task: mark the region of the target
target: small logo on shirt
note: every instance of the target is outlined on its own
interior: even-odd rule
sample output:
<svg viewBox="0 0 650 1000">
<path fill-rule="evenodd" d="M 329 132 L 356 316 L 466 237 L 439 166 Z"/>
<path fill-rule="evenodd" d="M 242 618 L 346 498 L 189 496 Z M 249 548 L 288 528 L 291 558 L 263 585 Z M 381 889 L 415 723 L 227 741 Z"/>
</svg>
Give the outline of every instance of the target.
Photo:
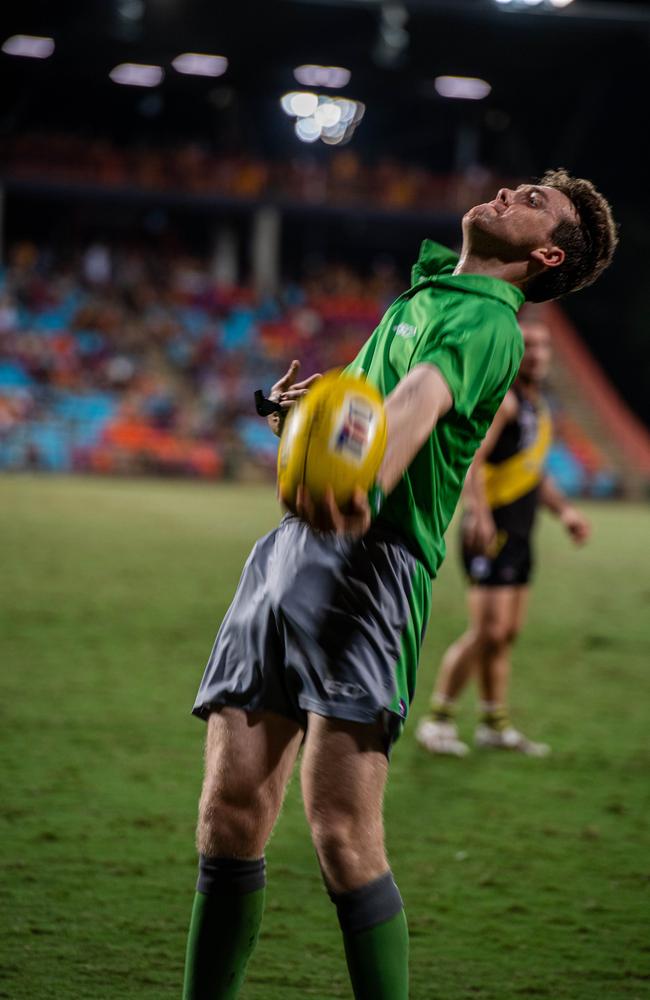
<svg viewBox="0 0 650 1000">
<path fill-rule="evenodd" d="M 407 339 L 415 337 L 417 334 L 417 328 L 413 325 L 405 323 L 399 323 L 393 328 L 396 335 L 403 338 Z"/>
</svg>

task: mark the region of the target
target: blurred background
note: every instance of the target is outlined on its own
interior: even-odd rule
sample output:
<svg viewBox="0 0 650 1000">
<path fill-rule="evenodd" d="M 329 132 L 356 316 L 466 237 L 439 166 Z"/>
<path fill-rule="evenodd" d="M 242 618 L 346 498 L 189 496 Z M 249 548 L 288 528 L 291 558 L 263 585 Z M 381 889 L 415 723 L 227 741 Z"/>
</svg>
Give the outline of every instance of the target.
<svg viewBox="0 0 650 1000">
<path fill-rule="evenodd" d="M 423 236 L 457 246 L 462 212 L 503 186 L 530 180 L 559 165 L 592 179 L 610 199 L 621 228 L 621 245 L 613 267 L 595 287 L 542 311 L 554 335 L 555 359 L 549 391 L 557 429 L 550 469 L 570 494 L 591 497 L 645 496 L 650 478 L 650 286 L 643 271 L 650 254 L 650 166 L 641 109 L 647 100 L 650 12 L 647 3 L 604 0 L 286 0 L 222 4 L 191 0 L 90 0 L 59 4 L 26 2 L 3 7 L 0 72 L 0 469 L 123 475 L 137 474 L 247 480 L 272 476 L 276 442 L 252 410 L 253 389 L 270 387 L 294 355 L 307 375 L 352 358 L 388 303 L 404 288 Z"/>
</svg>

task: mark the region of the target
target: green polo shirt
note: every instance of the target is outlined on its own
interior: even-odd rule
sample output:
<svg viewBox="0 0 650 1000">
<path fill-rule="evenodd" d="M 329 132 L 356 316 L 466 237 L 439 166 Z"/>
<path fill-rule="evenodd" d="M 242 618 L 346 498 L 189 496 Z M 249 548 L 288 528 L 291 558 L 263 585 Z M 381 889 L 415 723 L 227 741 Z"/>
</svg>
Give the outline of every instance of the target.
<svg viewBox="0 0 650 1000">
<path fill-rule="evenodd" d="M 417 364 L 426 363 L 438 367 L 453 397 L 453 408 L 439 421 L 382 508 L 378 519 L 398 532 L 434 577 L 445 556 L 444 536 L 457 505 L 468 468 L 518 370 L 523 353 L 523 339 L 515 316 L 524 301 L 523 292 L 503 280 L 481 275 L 453 275 L 459 256 L 428 239 L 424 241 L 412 274 L 413 285 L 390 306 L 379 325 L 346 371 L 365 375 L 386 397 Z"/>
</svg>

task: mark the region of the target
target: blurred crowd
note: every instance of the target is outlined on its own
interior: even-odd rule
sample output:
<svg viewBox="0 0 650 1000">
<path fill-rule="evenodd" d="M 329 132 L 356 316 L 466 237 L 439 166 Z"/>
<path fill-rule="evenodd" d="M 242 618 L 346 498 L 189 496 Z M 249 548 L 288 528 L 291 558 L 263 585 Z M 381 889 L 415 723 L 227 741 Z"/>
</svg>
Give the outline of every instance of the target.
<svg viewBox="0 0 650 1000">
<path fill-rule="evenodd" d="M 363 204 L 391 211 L 415 209 L 454 212 L 493 197 L 496 180 L 488 170 L 476 168 L 462 175 L 438 175 L 416 164 L 385 158 L 366 165 L 350 147 L 332 151 L 325 160 L 307 154 L 278 162 L 263 160 L 252 155 L 216 155 L 201 144 L 172 145 L 168 148 L 138 147 L 118 147 L 107 139 L 40 133 L 16 137 L 4 143 L 0 159 L 0 171 L 11 176 L 77 184 L 93 184 L 105 187 L 174 192 L 192 196 L 218 196 L 253 202 L 270 198 L 282 198 L 291 201 L 345 205 Z"/>
<path fill-rule="evenodd" d="M 388 264 L 382 262 L 364 279 L 342 265 L 315 266 L 300 284 L 288 284 L 277 297 L 257 296 L 249 286 L 221 287 L 212 276 L 209 262 L 187 254 L 162 255 L 131 247 L 114 249 L 96 243 L 68 256 L 55 255 L 28 242 L 12 247 L 7 267 L 0 275 L 0 467 L 109 472 L 161 472 L 215 477 L 253 475 L 274 463 L 275 440 L 254 411 L 253 393 L 259 386 L 267 390 L 294 356 L 300 359 L 306 374 L 345 363 L 373 329 L 387 302 L 399 292 L 397 277 Z"/>
<path fill-rule="evenodd" d="M 11 247 L 6 267 L 0 270 L 0 468 L 248 479 L 269 476 L 275 467 L 276 439 L 254 409 L 254 390 L 270 388 L 294 357 L 301 360 L 304 375 L 346 364 L 373 330 L 388 303 L 403 290 L 404 279 L 385 258 L 379 258 L 364 277 L 344 264 L 313 264 L 298 282 L 288 282 L 277 296 L 260 295 L 247 285 L 226 286 L 215 279 L 212 261 L 183 251 L 94 243 L 67 253 L 24 241 Z M 563 409 L 561 400 L 553 399 L 557 437 L 549 467 L 568 492 L 607 496 L 618 488 L 599 449 Z"/>
</svg>

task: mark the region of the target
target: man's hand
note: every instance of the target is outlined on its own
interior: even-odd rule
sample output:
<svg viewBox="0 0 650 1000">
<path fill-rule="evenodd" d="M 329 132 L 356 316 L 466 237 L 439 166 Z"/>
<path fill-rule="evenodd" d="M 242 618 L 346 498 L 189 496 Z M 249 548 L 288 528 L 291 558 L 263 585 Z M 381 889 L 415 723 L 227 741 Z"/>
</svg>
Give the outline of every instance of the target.
<svg viewBox="0 0 650 1000">
<path fill-rule="evenodd" d="M 575 544 L 580 545 L 584 544 L 589 538 L 591 534 L 591 524 L 583 514 L 578 510 L 570 505 L 567 505 L 559 515 L 559 519 Z"/>
<path fill-rule="evenodd" d="M 342 511 L 336 503 L 332 489 L 329 486 L 321 503 L 317 504 L 304 486 L 298 486 L 295 505 L 289 504 L 284 496 L 280 498 L 286 506 L 316 530 L 354 537 L 361 537 L 368 531 L 372 518 L 367 496 L 360 488 L 356 490 L 346 510 Z"/>
<path fill-rule="evenodd" d="M 301 363 L 297 360 L 293 360 L 284 376 L 274 384 L 269 395 L 269 399 L 280 404 L 284 412 L 281 414 L 275 413 L 266 418 L 270 428 L 276 436 L 280 436 L 286 414 L 292 405 L 305 394 L 317 379 L 321 377 L 319 372 L 300 382 L 295 382 Z"/>
<path fill-rule="evenodd" d="M 473 509 L 468 509 L 463 520 L 463 539 L 465 545 L 471 552 L 482 555 L 487 555 L 496 538 L 497 531 L 494 519 L 490 508 L 486 506 L 478 506 Z"/>
</svg>

